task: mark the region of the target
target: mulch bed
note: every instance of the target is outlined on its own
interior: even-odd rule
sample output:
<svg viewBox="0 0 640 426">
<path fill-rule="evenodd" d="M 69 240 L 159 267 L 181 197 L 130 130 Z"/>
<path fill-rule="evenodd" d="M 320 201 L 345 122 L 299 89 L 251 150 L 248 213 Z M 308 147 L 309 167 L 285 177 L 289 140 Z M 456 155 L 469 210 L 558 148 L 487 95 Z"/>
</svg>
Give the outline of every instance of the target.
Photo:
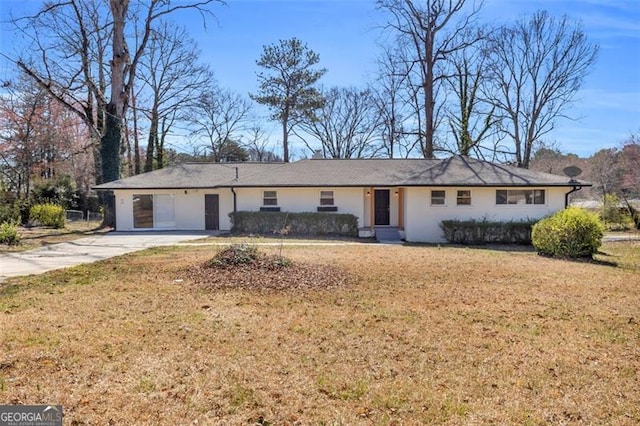
<svg viewBox="0 0 640 426">
<path fill-rule="evenodd" d="M 193 265 L 185 271 L 185 277 L 198 287 L 212 290 L 229 289 L 239 289 L 264 291 L 305 290 L 328 289 L 345 285 L 348 280 L 347 272 L 339 268 L 329 265 L 293 262 L 289 265 L 275 268 L 263 265 L 259 263 L 233 266 L 213 266 L 206 263 Z"/>
</svg>

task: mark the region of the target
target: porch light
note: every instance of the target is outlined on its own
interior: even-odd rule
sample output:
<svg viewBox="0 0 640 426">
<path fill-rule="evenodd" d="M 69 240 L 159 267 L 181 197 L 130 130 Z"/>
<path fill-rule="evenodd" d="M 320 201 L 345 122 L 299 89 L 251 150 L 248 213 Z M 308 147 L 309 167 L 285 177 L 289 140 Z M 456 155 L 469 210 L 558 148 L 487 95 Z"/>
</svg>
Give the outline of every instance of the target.
<svg viewBox="0 0 640 426">
<path fill-rule="evenodd" d="M 397 195 L 398 197 L 399 193 L 396 189 L 395 194 L 396 197 Z"/>
<path fill-rule="evenodd" d="M 370 191 L 367 191 L 366 194 L 368 196 L 370 196 Z"/>
</svg>

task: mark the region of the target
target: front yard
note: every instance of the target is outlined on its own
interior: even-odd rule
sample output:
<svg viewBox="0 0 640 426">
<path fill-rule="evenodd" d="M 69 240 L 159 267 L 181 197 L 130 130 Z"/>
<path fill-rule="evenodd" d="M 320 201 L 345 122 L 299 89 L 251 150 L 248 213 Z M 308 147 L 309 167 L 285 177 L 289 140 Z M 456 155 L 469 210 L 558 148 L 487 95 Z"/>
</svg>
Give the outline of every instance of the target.
<svg viewBox="0 0 640 426">
<path fill-rule="evenodd" d="M 12 245 L 0 244 L 0 253 L 11 252 L 20 252 L 39 248 L 47 245 L 71 241 L 90 235 L 109 231 L 109 228 L 101 228 L 101 221 L 69 221 L 65 227 L 60 229 L 49 227 L 18 227 L 18 234 L 20 237 L 20 244 L 16 245 Z"/>
<path fill-rule="evenodd" d="M 295 261 L 339 266 L 348 273 L 349 281 L 337 287 L 263 291 L 244 288 L 207 289 L 193 283 L 187 269 L 212 257 L 219 247 L 203 246 L 155 249 L 99 263 L 0 283 L 0 402 L 12 404 L 63 404 L 66 424 L 300 424 L 636 424 L 640 423 L 640 242 L 606 243 L 596 264 L 540 258 L 534 252 L 425 246 L 285 246 L 281 253 Z M 275 254 L 280 247 L 263 248 Z"/>
</svg>

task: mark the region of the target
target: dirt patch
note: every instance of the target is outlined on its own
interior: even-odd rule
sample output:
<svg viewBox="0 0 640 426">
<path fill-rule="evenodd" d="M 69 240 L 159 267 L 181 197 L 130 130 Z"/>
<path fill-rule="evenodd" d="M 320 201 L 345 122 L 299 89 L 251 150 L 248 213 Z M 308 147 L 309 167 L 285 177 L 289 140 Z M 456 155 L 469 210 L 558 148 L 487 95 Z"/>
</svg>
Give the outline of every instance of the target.
<svg viewBox="0 0 640 426">
<path fill-rule="evenodd" d="M 326 289 L 333 288 L 345 285 L 348 280 L 348 273 L 340 268 L 330 265 L 295 262 L 287 266 L 277 267 L 261 264 L 240 265 L 229 267 L 218 267 L 203 263 L 191 266 L 184 273 L 185 277 L 196 286 L 212 290 L 229 289 L 240 289 L 256 291 L 291 290 Z"/>
</svg>

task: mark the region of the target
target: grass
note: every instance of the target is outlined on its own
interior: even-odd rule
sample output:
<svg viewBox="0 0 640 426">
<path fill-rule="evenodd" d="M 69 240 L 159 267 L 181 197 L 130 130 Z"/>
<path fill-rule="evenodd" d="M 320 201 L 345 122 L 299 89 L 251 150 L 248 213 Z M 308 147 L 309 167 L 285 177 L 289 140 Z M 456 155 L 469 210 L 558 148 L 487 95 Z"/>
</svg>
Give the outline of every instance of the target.
<svg viewBox="0 0 640 426">
<path fill-rule="evenodd" d="M 70 222 L 68 221 L 66 227 L 61 229 L 57 229 L 49 227 L 35 227 L 29 228 L 19 227 L 19 233 L 21 240 L 20 244 L 14 246 L 0 244 L 0 253 L 9 252 L 19 252 L 33 249 L 52 244 L 71 241 L 89 235 L 100 232 L 105 232 L 109 229 L 100 229 L 101 221 L 80 221 Z"/>
<path fill-rule="evenodd" d="M 350 283 L 326 290 L 285 291 L 207 290 L 190 283 L 184 269 L 210 259 L 218 248 L 199 246 L 156 249 L 40 276 L 9 280 L 0 290 L 0 400 L 13 404 L 61 403 L 65 409 L 65 424 L 249 424 L 526 424 L 637 424 L 640 420 L 640 315 L 640 242 L 606 243 L 596 263 L 574 262 L 538 257 L 534 252 L 419 246 L 286 246 L 283 254 L 293 260 L 337 265 L 349 271 Z M 263 249 L 275 254 L 279 247 Z"/>
</svg>

